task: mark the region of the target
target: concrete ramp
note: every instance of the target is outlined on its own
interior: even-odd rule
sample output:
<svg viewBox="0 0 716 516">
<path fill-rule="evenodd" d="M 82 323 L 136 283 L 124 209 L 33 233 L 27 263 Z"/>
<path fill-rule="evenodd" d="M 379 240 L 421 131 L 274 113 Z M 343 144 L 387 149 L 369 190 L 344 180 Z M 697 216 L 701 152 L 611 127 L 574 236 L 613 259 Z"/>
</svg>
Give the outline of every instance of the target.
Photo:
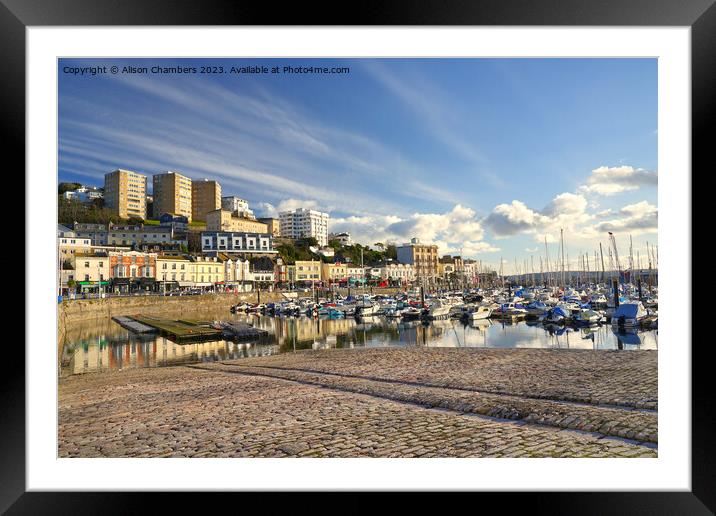
<svg viewBox="0 0 716 516">
<path fill-rule="evenodd" d="M 159 331 L 153 327 L 139 322 L 129 317 L 125 316 L 116 316 L 111 319 L 124 328 L 135 333 L 143 334 L 146 333 L 156 333 Z"/>
</svg>

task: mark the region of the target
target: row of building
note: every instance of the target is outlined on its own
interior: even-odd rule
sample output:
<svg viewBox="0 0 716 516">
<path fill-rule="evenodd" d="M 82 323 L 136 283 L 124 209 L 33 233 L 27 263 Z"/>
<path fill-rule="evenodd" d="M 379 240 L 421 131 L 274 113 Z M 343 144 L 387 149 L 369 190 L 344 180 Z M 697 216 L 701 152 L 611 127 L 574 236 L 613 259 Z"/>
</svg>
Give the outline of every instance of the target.
<svg viewBox="0 0 716 516">
<path fill-rule="evenodd" d="M 221 185 L 216 180 L 194 180 L 177 172 L 170 171 L 152 176 L 152 195 L 147 195 L 148 176 L 128 170 L 118 169 L 104 175 L 104 206 L 120 218 L 158 219 L 165 214 L 184 217 L 189 224 L 195 221 L 205 222 L 209 231 L 265 233 L 286 238 L 315 238 L 320 246 L 327 246 L 329 214 L 315 210 L 299 209 L 279 213 L 279 218 L 256 218 L 247 201 L 235 196 L 222 196 Z"/>
<path fill-rule="evenodd" d="M 219 182 L 207 180 L 195 181 L 177 172 L 168 172 L 152 176 L 153 196 L 147 196 L 147 176 L 128 170 L 118 169 L 105 175 L 104 205 L 120 218 L 139 218 L 145 222 L 137 224 L 102 224 L 74 223 L 72 228 L 62 226 L 58 228 L 58 275 L 63 289 L 75 284 L 88 289 L 106 286 L 115 288 L 168 289 L 187 287 L 210 288 L 245 288 L 258 282 L 274 285 L 299 284 L 345 285 L 369 281 L 394 284 L 434 284 L 446 280 L 475 281 L 483 271 L 477 262 L 450 256 L 439 258 L 437 246 L 414 239 L 397 247 L 397 261 L 367 266 L 339 262 L 334 259 L 333 249 L 326 247 L 330 238 L 345 246 L 352 244 L 348 233 L 328 234 L 329 215 L 325 213 L 303 208 L 279 213 L 279 218 L 256 218 L 247 201 L 235 196 L 222 196 Z M 303 239 L 313 237 L 318 245 L 310 247 L 313 252 L 323 257 L 323 261 L 312 261 L 283 264 L 276 249 L 277 241 Z M 147 219 L 149 203 L 154 219 Z M 124 266 L 127 256 L 131 265 Z"/>
<path fill-rule="evenodd" d="M 61 293 L 72 291 L 88 292 L 171 291 L 179 289 L 224 290 L 250 291 L 259 286 L 263 288 L 298 286 L 347 286 L 364 284 L 368 282 L 378 285 L 398 285 L 429 284 L 442 280 L 468 279 L 474 284 L 480 279 L 481 271 L 477 262 L 449 256 L 437 259 L 437 247 L 422 245 L 415 240 L 398 248 L 399 257 L 412 262 L 388 261 L 366 266 L 344 262 L 327 263 L 317 260 L 297 261 L 293 264 L 285 264 L 272 247 L 269 235 L 259 235 L 213 232 L 201 232 L 205 252 L 193 255 L 179 249 L 172 250 L 162 245 L 157 235 L 171 236 L 176 228 L 166 226 L 160 231 L 150 231 L 158 228 L 142 228 L 149 231 L 136 231 L 120 226 L 113 226 L 103 233 L 95 228 L 91 232 L 85 225 L 77 224 L 77 231 L 58 225 L 58 281 Z M 155 240 L 140 243 L 134 240 L 142 235 Z M 90 232 L 92 237 L 81 235 Z"/>
</svg>

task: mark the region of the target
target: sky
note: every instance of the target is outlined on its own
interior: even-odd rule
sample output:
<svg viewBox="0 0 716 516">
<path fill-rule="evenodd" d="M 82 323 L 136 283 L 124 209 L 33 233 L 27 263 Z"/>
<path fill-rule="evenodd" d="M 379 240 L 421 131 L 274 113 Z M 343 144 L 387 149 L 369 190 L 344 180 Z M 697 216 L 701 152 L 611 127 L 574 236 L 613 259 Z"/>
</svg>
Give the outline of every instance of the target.
<svg viewBox="0 0 716 516">
<path fill-rule="evenodd" d="M 196 179 L 215 179 L 222 185 L 222 194 L 244 197 L 258 216 L 275 216 L 285 210 L 304 206 L 330 213 L 329 232 L 348 231 L 359 244 L 403 243 L 413 237 L 438 245 L 440 254 L 459 254 L 498 269 L 502 259 L 504 273 L 539 271 L 539 262 L 557 259 L 561 229 L 564 235 L 565 257 L 574 270 L 585 253 L 592 261 L 601 241 L 606 254 L 609 230 L 615 234 L 623 267 L 632 237 L 633 255 L 647 267 L 647 246 L 657 246 L 657 60 L 649 59 L 301 59 L 60 59 L 58 69 L 59 101 L 59 180 L 102 186 L 104 174 L 121 167 L 150 175 L 172 170 Z M 284 69 L 288 67 L 346 67 L 348 73 L 301 73 Z M 151 67 L 193 67 L 197 73 L 152 73 Z M 107 66 L 105 73 L 76 73 L 76 68 Z M 268 73 L 247 73 L 247 66 L 266 66 Z M 124 72 L 124 66 L 147 67 L 147 72 Z M 199 73 L 203 67 L 220 67 L 222 73 Z"/>
</svg>

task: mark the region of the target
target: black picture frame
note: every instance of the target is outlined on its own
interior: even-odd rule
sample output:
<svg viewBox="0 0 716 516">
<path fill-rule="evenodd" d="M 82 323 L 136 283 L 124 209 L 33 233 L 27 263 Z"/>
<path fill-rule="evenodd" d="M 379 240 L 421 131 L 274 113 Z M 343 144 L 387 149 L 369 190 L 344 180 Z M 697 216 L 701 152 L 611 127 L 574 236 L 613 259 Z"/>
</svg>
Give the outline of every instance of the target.
<svg viewBox="0 0 716 516">
<path fill-rule="evenodd" d="M 713 170 L 715 161 L 708 137 L 716 119 L 716 0 L 494 0 L 469 2 L 431 0 L 422 2 L 400 1 L 364 1 L 351 10 L 350 25 L 427 25 L 676 26 L 691 26 L 692 74 L 692 170 Z M 122 0 L 0 0 L 0 62 L 2 66 L 2 93 L 0 97 L 0 123 L 3 127 L 6 159 L 14 154 L 17 169 L 25 165 L 25 29 L 29 26 L 136 25 L 345 25 L 347 20 L 331 7 L 324 9 L 321 5 L 252 3 L 223 0 L 197 2 L 193 0 Z M 716 474 L 713 433 L 714 401 L 708 383 L 710 362 L 706 355 L 708 346 L 692 347 L 692 492 L 509 493 L 509 509 L 561 514 L 713 514 L 716 509 Z M 13 514 L 68 514 L 131 513 L 149 506 L 133 493 L 55 493 L 25 492 L 25 377 L 24 356 L 18 356 L 12 368 L 6 367 L 0 377 L 2 408 L 0 417 L 0 510 Z M 205 498 L 182 492 L 161 499 L 165 511 L 176 505 L 186 510 Z M 363 502 L 356 501 L 340 507 L 341 512 L 357 510 Z M 691 321 L 684 332 L 685 341 L 677 344 L 687 349 L 691 332 Z M 26 342 L 26 346 L 37 348 L 39 343 Z M 421 504 L 422 495 L 412 499 Z"/>
</svg>

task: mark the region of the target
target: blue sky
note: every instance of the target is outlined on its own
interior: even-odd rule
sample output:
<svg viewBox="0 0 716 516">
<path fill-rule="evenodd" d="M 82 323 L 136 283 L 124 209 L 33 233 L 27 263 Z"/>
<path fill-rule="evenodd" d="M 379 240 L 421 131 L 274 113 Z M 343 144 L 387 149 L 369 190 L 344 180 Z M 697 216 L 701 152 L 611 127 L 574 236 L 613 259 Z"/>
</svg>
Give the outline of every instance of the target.
<svg viewBox="0 0 716 516">
<path fill-rule="evenodd" d="M 635 250 L 646 256 L 646 242 L 657 245 L 657 61 L 653 59 L 87 59 L 61 59 L 59 65 L 59 180 L 101 185 L 104 173 L 121 167 L 150 175 L 172 169 L 194 178 L 218 179 L 224 194 L 244 196 L 259 215 L 273 215 L 282 209 L 305 206 L 330 212 L 330 231 L 350 231 L 360 243 L 401 242 L 415 236 L 438 244 L 442 252 L 457 253 L 497 266 L 502 257 L 506 271 L 544 255 L 545 237 L 554 260 L 560 227 L 565 230 L 566 252 L 574 263 L 582 252 L 592 256 L 600 241 L 607 245 L 607 231 L 614 231 L 623 256 L 632 234 Z M 189 67 L 300 66 L 350 67 L 348 74 L 123 74 L 75 75 L 62 72 L 64 68 L 91 65 Z"/>
</svg>

